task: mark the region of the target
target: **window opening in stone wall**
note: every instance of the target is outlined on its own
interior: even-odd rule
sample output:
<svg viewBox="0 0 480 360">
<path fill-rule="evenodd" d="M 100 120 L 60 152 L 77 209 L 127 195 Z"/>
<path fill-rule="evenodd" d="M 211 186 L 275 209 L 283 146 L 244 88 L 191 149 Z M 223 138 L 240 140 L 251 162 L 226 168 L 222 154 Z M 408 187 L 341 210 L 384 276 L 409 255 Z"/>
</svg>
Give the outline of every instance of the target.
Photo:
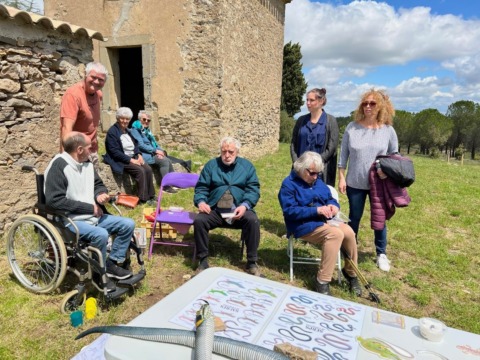
<svg viewBox="0 0 480 360">
<path fill-rule="evenodd" d="M 127 48 L 118 48 L 118 66 L 120 75 L 119 78 L 120 92 L 120 106 L 125 107 L 129 107 L 133 113 L 133 117 L 131 123 L 137 119 L 137 113 L 145 108 L 143 75 L 142 62 L 142 47 L 129 47 Z"/>
</svg>

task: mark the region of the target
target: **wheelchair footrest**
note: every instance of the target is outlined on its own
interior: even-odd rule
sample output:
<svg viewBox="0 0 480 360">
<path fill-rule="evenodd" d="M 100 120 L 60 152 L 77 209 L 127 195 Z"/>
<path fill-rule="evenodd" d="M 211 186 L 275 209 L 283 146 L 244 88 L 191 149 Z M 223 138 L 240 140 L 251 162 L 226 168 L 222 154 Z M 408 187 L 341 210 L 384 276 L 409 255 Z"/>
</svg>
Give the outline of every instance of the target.
<svg viewBox="0 0 480 360">
<path fill-rule="evenodd" d="M 129 286 L 133 286 L 139 282 L 145 277 L 145 273 L 138 273 L 126 279 L 120 280 L 116 283 L 116 285 L 122 287 Z"/>
<path fill-rule="evenodd" d="M 110 300 L 116 299 L 128 292 L 128 289 L 126 288 L 117 287 L 115 291 L 111 292 L 110 291 L 107 295 L 107 298 L 112 299 Z"/>
</svg>

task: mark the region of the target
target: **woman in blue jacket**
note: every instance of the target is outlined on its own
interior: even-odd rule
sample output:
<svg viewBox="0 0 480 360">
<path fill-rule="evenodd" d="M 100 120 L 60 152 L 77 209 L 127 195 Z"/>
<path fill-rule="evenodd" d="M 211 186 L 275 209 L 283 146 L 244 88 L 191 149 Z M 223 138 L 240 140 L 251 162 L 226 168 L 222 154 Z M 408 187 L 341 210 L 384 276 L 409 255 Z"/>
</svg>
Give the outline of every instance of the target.
<svg viewBox="0 0 480 360">
<path fill-rule="evenodd" d="M 173 166 L 165 151 L 158 145 L 149 127 L 151 120 L 150 115 L 143 110 L 141 110 L 138 115 L 138 119 L 132 125 L 131 134 L 135 139 L 145 161 L 151 166 L 153 166 L 159 170 L 161 180 L 168 172 L 174 172 Z M 162 190 L 172 193 L 176 193 L 177 191 L 168 185 Z"/>
<path fill-rule="evenodd" d="M 332 196 L 330 189 L 319 177 L 324 167 L 321 156 L 317 152 L 306 151 L 294 163 L 292 172 L 283 182 L 278 197 L 283 213 L 288 233 L 320 247 L 322 251 L 322 258 L 315 282 L 316 291 L 322 294 L 330 295 L 329 284 L 332 278 L 338 253 L 341 246 L 347 252 L 353 261 L 357 263 L 357 249 L 354 231 L 345 223 L 328 224 L 327 220 L 333 218 L 339 211 L 340 205 Z M 349 262 L 345 263 L 345 268 L 341 271 L 349 283 L 350 290 L 359 296 L 363 293 L 355 273 Z"/>
</svg>

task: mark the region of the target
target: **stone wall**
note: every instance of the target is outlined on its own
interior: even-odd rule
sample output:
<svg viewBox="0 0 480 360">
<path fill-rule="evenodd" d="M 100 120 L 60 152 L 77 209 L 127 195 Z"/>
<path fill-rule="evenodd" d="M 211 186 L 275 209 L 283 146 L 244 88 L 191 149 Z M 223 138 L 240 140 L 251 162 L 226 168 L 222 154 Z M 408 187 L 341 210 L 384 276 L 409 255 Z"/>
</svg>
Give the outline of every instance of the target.
<svg viewBox="0 0 480 360">
<path fill-rule="evenodd" d="M 35 178 L 33 173 L 21 171 L 22 165 L 33 165 L 43 172 L 50 160 L 59 150 L 59 105 L 63 94 L 67 87 L 80 80 L 84 73 L 84 64 L 92 60 L 91 56 L 93 47 L 91 39 L 86 36 L 74 35 L 13 19 L 0 18 L 0 175 L 0 235 L 21 214 L 28 213 L 36 201 Z"/>
<path fill-rule="evenodd" d="M 279 128 L 279 112 L 281 91 L 283 42 L 285 4 L 283 0 L 236 0 L 225 2 L 194 1 L 189 12 L 192 29 L 184 43 L 179 44 L 186 72 L 183 91 L 177 111 L 160 117 L 161 137 L 168 145 L 187 150 L 196 149 L 204 149 L 214 154 L 218 153 L 218 142 L 223 136 L 230 135 L 239 139 L 243 145 L 241 154 L 250 158 L 257 158 L 262 155 L 274 152 L 278 149 Z"/>
</svg>

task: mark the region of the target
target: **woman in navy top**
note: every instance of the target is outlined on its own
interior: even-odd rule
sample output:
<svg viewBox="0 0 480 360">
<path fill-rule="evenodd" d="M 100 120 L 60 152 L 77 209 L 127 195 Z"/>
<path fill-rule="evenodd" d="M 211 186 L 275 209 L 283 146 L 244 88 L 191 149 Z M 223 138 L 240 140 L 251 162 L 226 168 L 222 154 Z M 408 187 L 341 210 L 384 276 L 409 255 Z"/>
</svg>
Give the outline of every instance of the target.
<svg viewBox="0 0 480 360">
<path fill-rule="evenodd" d="M 306 151 L 312 151 L 318 153 L 322 158 L 324 165 L 324 170 L 322 174 L 322 178 L 325 183 L 331 186 L 335 186 L 337 166 L 337 150 L 339 138 L 339 131 L 336 119 L 331 115 L 326 113 L 323 108 L 327 104 L 326 91 L 324 88 L 321 89 L 315 88 L 308 92 L 306 101 L 309 113 L 298 118 L 293 131 L 291 146 L 291 153 L 292 163 Z"/>
</svg>

